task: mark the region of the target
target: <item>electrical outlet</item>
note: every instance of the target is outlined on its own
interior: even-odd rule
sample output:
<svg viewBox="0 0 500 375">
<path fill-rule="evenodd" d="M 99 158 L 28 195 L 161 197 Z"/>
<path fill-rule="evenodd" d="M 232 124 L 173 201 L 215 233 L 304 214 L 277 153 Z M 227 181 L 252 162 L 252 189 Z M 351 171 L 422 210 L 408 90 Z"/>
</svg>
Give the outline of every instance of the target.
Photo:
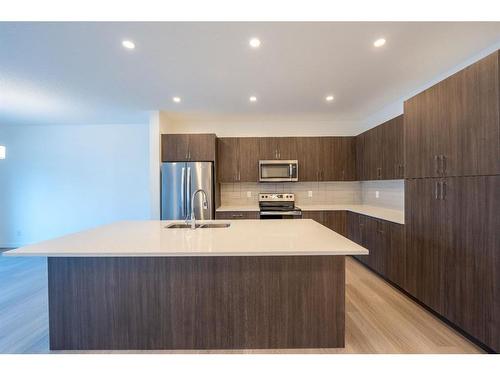
<svg viewBox="0 0 500 375">
<path fill-rule="evenodd" d="M 375 197 L 377 200 L 380 196 L 380 192 L 379 191 L 375 191 Z"/>
<path fill-rule="evenodd" d="M 251 198 L 252 196 L 252 192 L 251 191 L 247 191 L 246 194 L 247 198 Z"/>
<path fill-rule="evenodd" d="M 308 191 L 308 196 L 310 199 L 313 195 L 313 191 Z"/>
</svg>

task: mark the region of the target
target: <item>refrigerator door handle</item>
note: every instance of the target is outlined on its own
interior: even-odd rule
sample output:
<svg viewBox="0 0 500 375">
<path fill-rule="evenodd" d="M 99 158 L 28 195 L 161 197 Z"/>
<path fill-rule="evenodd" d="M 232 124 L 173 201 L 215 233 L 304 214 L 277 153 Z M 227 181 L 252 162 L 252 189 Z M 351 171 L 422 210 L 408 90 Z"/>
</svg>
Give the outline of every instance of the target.
<svg viewBox="0 0 500 375">
<path fill-rule="evenodd" d="M 181 213 L 183 217 L 186 217 L 186 204 L 185 191 L 186 193 L 185 184 L 185 178 L 186 168 L 184 167 L 182 167 L 181 178 L 181 201 L 182 211 Z"/>
<path fill-rule="evenodd" d="M 186 195 L 186 200 L 187 204 L 186 205 L 186 209 L 185 218 L 188 219 L 191 211 L 191 203 L 192 205 L 190 193 L 191 195 L 191 167 L 187 167 L 187 182 L 185 191 Z"/>
</svg>

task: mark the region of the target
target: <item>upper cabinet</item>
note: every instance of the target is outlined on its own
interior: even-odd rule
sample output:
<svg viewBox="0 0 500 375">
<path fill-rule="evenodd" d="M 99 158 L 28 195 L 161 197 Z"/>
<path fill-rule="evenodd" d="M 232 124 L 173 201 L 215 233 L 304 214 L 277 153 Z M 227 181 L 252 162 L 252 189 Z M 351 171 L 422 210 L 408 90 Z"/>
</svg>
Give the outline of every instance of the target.
<svg viewBox="0 0 500 375">
<path fill-rule="evenodd" d="M 215 134 L 162 134 L 161 140 L 162 154 L 162 162 L 199 161 L 215 161 L 216 151 L 216 138 Z"/>
<path fill-rule="evenodd" d="M 258 137 L 259 143 L 259 153 L 260 159 L 265 160 L 297 160 L 297 145 L 296 138 L 292 137 Z"/>
<path fill-rule="evenodd" d="M 258 182 L 258 160 L 298 160 L 299 170 L 299 181 L 354 181 L 356 176 L 356 170 L 355 137 L 242 137 L 218 138 L 218 160 L 219 182 Z"/>
<path fill-rule="evenodd" d="M 408 100 L 404 103 L 406 178 L 459 176 L 490 175 L 500 174 L 500 136 L 499 53 L 498 51 L 460 71 Z"/>
<path fill-rule="evenodd" d="M 218 138 L 218 181 L 223 183 L 234 182 L 258 182 L 259 143 L 259 138 L 253 137 L 238 138 L 234 137 Z"/>
<path fill-rule="evenodd" d="M 404 127 L 403 114 L 384 123 L 361 134 L 356 137 L 356 157 L 358 180 L 400 179 L 404 178 Z"/>
</svg>

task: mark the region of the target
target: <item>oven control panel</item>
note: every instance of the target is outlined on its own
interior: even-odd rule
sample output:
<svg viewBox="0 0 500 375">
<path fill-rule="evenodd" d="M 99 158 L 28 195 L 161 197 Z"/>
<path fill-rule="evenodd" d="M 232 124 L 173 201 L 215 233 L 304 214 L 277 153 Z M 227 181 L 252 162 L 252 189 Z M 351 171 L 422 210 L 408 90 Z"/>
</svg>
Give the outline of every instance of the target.
<svg viewBox="0 0 500 375">
<path fill-rule="evenodd" d="M 294 193 L 259 193 L 259 202 L 273 201 L 274 202 L 293 202 L 295 201 L 295 197 Z"/>
</svg>

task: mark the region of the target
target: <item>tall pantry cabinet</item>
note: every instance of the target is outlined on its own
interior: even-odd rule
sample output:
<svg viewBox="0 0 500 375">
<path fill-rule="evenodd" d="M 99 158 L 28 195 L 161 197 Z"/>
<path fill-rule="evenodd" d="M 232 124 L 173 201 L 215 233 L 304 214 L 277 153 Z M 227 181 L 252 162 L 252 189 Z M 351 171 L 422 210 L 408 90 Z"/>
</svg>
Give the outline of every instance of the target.
<svg viewBox="0 0 500 375">
<path fill-rule="evenodd" d="M 404 105 L 405 174 L 406 279 L 406 287 L 408 292 L 467 333 L 495 351 L 500 351 L 500 137 L 499 50 L 406 101 Z"/>
</svg>

